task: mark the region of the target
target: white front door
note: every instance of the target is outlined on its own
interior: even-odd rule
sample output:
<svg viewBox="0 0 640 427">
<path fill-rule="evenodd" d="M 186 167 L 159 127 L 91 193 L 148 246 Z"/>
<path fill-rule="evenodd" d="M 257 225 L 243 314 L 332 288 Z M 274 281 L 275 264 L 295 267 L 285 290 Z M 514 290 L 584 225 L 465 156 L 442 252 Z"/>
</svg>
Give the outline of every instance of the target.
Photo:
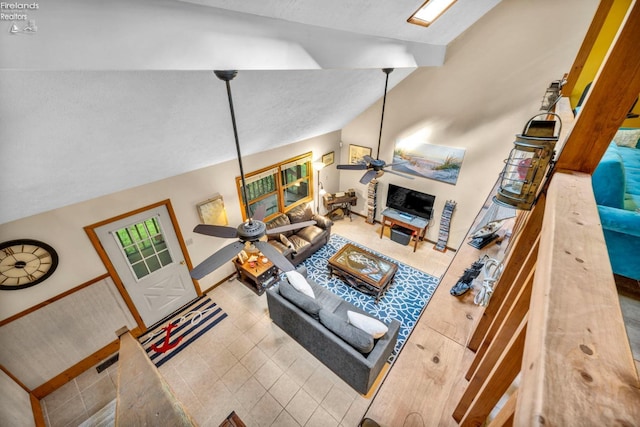
<svg viewBox="0 0 640 427">
<path fill-rule="evenodd" d="M 154 208 L 96 228 L 95 232 L 145 325 L 149 327 L 196 298 L 197 292 L 191 278 L 176 234 L 166 206 L 162 205 Z"/>
</svg>

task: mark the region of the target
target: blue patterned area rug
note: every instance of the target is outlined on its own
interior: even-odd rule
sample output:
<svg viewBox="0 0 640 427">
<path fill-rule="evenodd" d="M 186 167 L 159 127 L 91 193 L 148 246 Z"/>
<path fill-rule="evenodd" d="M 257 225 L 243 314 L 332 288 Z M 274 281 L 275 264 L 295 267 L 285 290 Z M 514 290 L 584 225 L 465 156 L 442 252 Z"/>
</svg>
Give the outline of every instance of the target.
<svg viewBox="0 0 640 427">
<path fill-rule="evenodd" d="M 183 308 L 170 319 L 167 323 L 163 322 L 143 335 L 138 339 L 142 346 L 153 363 L 158 367 L 165 363 L 205 333 L 215 326 L 227 316 L 220 307 L 207 296 L 203 295 Z"/>
<path fill-rule="evenodd" d="M 328 243 L 302 263 L 308 270 L 308 276 L 317 283 L 327 288 L 340 297 L 376 317 L 388 323 L 394 318 L 401 323 L 398 339 L 390 361 L 395 359 L 437 287 L 439 279 L 349 240 L 333 233 Z M 398 269 L 391 284 L 377 304 L 374 297 L 362 293 L 346 284 L 335 276 L 330 276 L 328 265 L 328 259 L 347 243 L 364 248 L 382 258 L 398 265 Z"/>
</svg>

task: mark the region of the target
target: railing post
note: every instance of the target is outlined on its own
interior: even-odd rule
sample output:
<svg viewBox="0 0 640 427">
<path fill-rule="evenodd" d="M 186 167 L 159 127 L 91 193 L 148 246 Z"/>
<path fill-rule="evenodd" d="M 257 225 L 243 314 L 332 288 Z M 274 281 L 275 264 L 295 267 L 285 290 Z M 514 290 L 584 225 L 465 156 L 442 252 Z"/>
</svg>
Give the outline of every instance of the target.
<svg viewBox="0 0 640 427">
<path fill-rule="evenodd" d="M 525 317 L 521 322 L 514 334 L 509 340 L 504 350 L 479 390 L 464 416 L 460 421 L 460 425 L 464 427 L 472 426 L 475 427 L 481 426 L 497 403 L 501 396 L 505 393 L 520 371 L 525 340 L 526 332 L 527 318 Z"/>
</svg>

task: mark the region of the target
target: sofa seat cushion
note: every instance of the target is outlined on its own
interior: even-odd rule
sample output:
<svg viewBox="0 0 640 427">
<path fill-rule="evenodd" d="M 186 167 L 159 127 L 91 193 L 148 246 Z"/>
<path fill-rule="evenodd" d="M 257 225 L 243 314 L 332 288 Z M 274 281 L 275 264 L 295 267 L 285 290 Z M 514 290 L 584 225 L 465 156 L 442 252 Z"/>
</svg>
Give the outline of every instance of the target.
<svg viewBox="0 0 640 427">
<path fill-rule="evenodd" d="M 345 319 L 325 309 L 321 309 L 319 313 L 320 322 L 329 330 L 338 336 L 355 349 L 364 354 L 370 353 L 374 346 L 374 340 L 371 335 L 352 325 Z"/>
<path fill-rule="evenodd" d="M 278 291 L 283 297 L 315 319 L 319 319 L 319 313 L 322 307 L 316 299 L 312 298 L 296 289 L 286 280 L 281 280 L 279 286 Z"/>
<path fill-rule="evenodd" d="M 269 239 L 268 243 L 275 247 L 279 252 L 286 256 L 290 255 L 293 251 L 288 247 L 283 244 L 278 240 L 273 239 Z"/>
<path fill-rule="evenodd" d="M 304 252 L 309 250 L 311 246 L 310 242 L 306 240 L 301 238 L 296 234 L 295 234 L 288 237 L 289 241 L 291 242 L 293 246 L 293 250 L 296 254 L 300 254 Z"/>
<path fill-rule="evenodd" d="M 310 225 L 297 232 L 296 235 L 309 242 L 313 244 L 326 236 L 326 232 L 321 228 L 315 225 Z"/>
</svg>

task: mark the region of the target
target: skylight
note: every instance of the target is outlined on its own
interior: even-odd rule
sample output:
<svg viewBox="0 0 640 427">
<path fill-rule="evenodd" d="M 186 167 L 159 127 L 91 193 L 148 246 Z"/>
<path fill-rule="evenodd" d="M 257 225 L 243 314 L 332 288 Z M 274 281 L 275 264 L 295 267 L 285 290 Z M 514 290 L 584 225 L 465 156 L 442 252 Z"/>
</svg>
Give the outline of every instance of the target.
<svg viewBox="0 0 640 427">
<path fill-rule="evenodd" d="M 423 26 L 428 26 L 434 22 L 439 17 L 452 5 L 458 0 L 427 0 L 417 11 L 413 13 L 411 17 L 407 21 L 410 23 Z"/>
</svg>

